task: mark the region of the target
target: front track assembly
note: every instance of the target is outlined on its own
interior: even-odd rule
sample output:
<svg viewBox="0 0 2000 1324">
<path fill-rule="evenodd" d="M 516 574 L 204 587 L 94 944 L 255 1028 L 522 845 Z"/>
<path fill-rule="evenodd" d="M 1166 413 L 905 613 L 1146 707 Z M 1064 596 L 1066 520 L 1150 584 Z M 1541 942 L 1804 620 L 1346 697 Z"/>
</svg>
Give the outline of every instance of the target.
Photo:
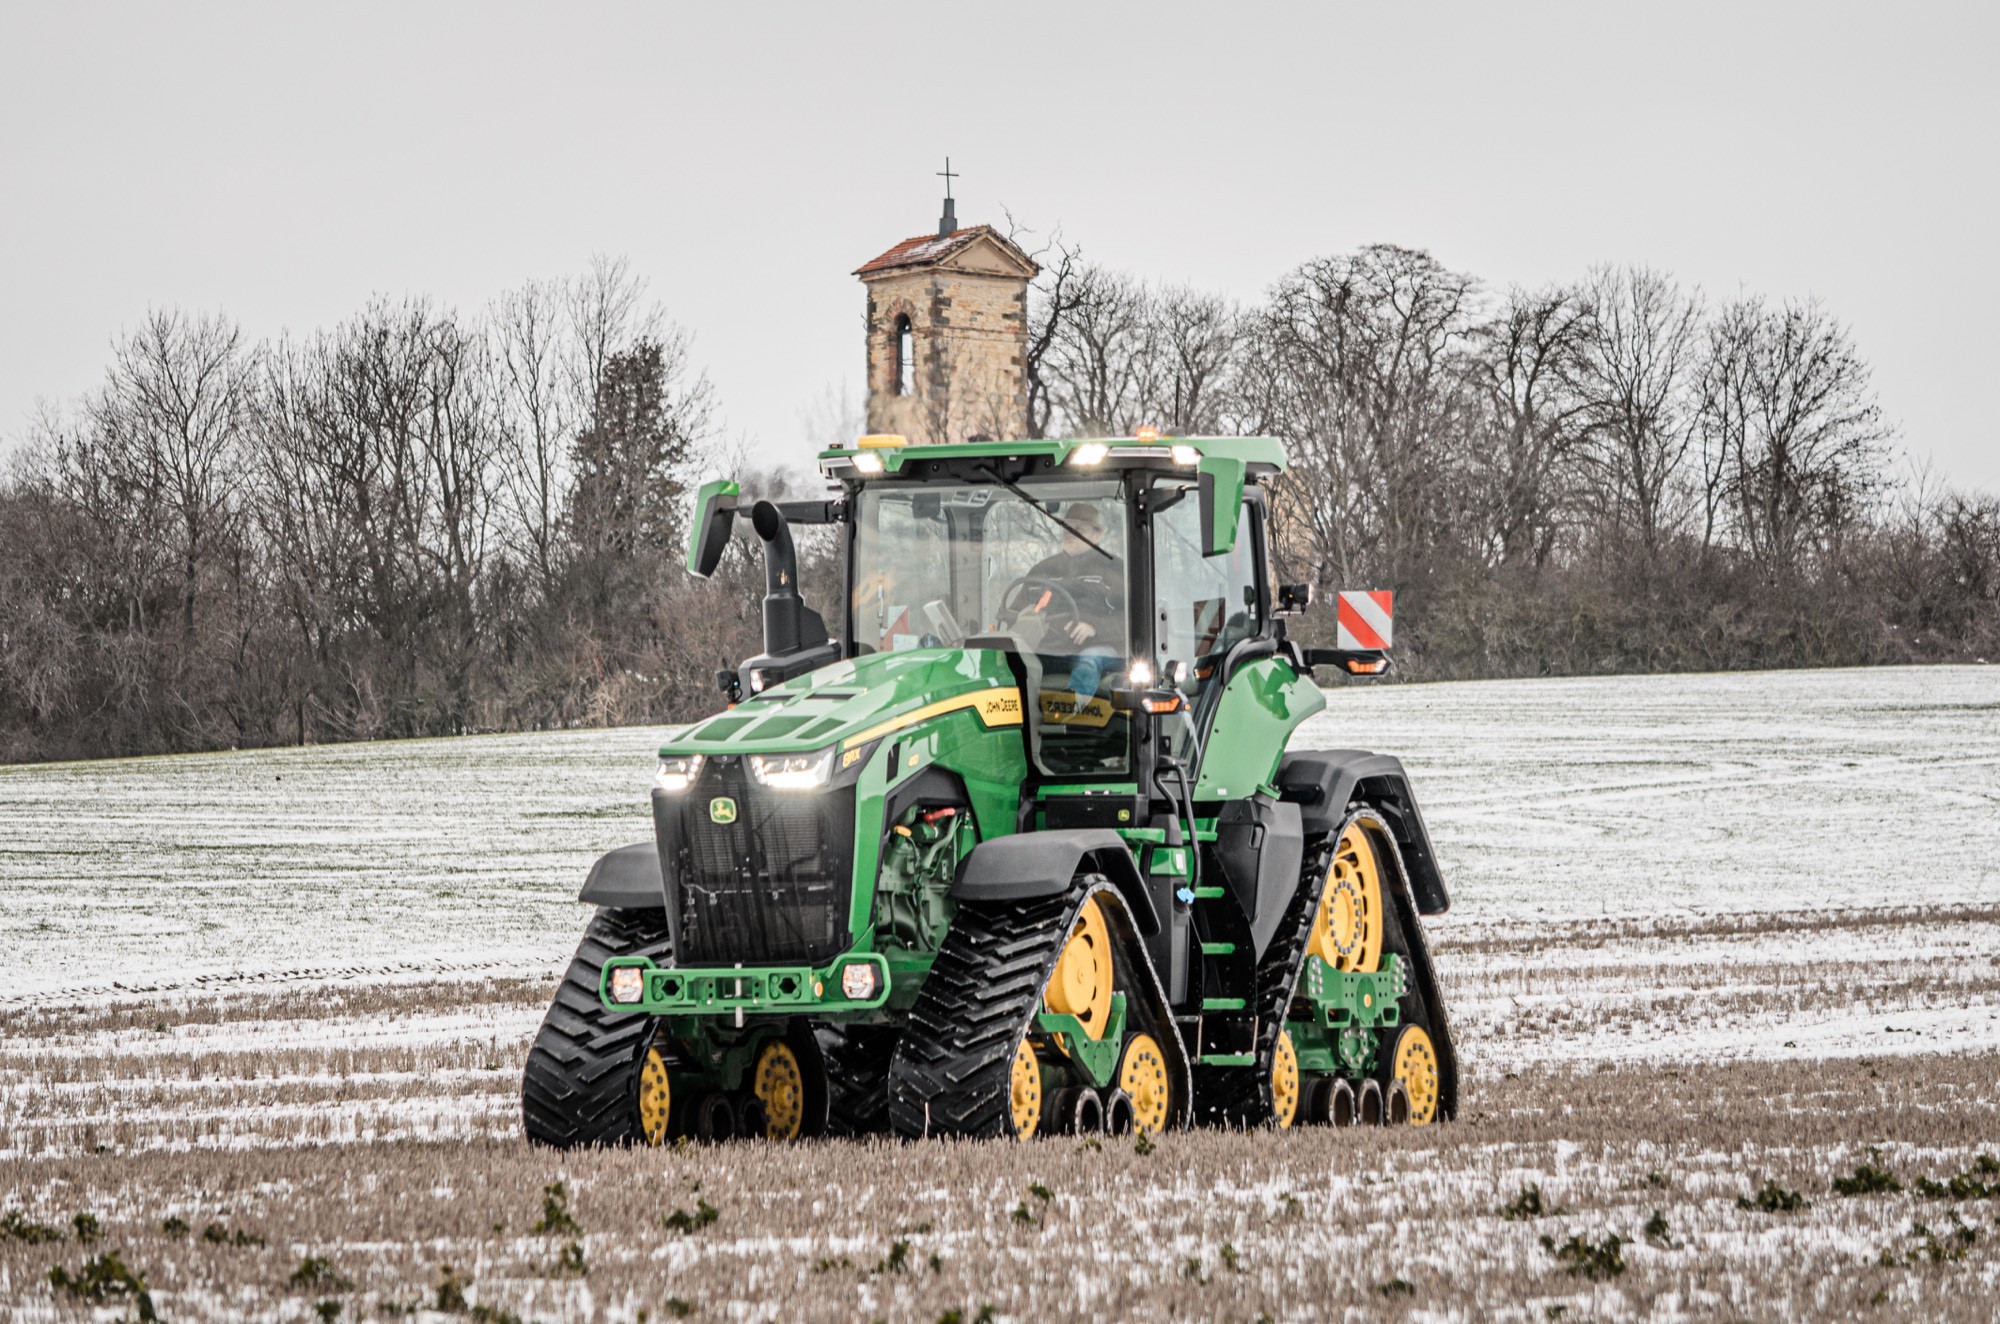
<svg viewBox="0 0 2000 1324">
<path fill-rule="evenodd" d="M 895 1049 L 888 1078 L 891 1127 L 901 1136 L 1028 1137 L 1043 1129 L 1134 1128 L 1150 1132 L 1185 1125 L 1190 1118 L 1191 1078 L 1170 1008 L 1121 895 L 1098 874 L 1084 874 L 1058 895 L 1008 902 L 962 902 Z"/>
</svg>

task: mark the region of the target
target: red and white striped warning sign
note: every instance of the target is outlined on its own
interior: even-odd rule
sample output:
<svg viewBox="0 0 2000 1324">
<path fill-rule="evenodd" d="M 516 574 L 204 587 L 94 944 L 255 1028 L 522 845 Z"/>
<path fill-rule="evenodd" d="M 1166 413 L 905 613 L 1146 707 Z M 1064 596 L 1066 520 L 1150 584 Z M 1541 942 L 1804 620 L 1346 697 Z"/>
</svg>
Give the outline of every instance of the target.
<svg viewBox="0 0 2000 1324">
<path fill-rule="evenodd" d="M 1393 616 L 1393 591 L 1341 591 L 1338 595 L 1337 620 L 1337 648 L 1348 650 L 1382 650 L 1391 647 Z"/>
</svg>

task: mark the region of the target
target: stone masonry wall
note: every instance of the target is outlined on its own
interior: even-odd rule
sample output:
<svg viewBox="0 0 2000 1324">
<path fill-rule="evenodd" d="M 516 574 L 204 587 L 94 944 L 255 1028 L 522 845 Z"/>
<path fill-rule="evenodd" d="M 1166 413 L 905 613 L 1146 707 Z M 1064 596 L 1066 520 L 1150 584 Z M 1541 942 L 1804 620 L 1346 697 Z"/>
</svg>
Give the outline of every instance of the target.
<svg viewBox="0 0 2000 1324">
<path fill-rule="evenodd" d="M 1020 278 L 932 268 L 886 272 L 867 280 L 868 427 L 871 432 L 899 433 L 914 442 L 965 441 L 972 437 L 1017 438 L 1026 434 L 1026 282 Z M 898 315 L 910 316 L 914 355 L 912 390 L 908 395 L 896 395 L 897 348 L 895 331 Z"/>
</svg>

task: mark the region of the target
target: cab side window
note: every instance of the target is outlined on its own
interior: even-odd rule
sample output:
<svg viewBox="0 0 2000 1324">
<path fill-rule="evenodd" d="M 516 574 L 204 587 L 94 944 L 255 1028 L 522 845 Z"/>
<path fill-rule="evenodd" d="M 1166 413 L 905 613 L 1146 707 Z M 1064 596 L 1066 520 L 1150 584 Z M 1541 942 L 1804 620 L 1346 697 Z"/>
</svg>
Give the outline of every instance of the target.
<svg viewBox="0 0 2000 1324">
<path fill-rule="evenodd" d="M 1260 622 L 1254 563 L 1254 541 L 1257 531 L 1249 503 L 1241 511 L 1234 549 L 1219 556 L 1204 556 L 1201 552 L 1198 503 L 1191 492 L 1154 516 L 1154 557 L 1155 667 L 1158 675 L 1168 676 L 1172 662 L 1182 662 L 1185 672 L 1181 687 L 1191 695 L 1198 694 L 1231 647 L 1258 632 Z"/>
</svg>

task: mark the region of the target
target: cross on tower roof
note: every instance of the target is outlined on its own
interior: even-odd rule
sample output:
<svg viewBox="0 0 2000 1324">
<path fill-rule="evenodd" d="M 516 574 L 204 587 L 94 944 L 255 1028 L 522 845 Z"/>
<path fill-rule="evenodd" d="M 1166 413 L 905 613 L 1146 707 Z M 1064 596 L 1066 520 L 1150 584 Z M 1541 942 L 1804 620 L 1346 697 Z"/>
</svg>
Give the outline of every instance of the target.
<svg viewBox="0 0 2000 1324">
<path fill-rule="evenodd" d="M 938 236 L 942 238 L 956 232 L 957 226 L 954 202 L 951 191 L 951 180 L 957 176 L 950 169 L 949 157 L 946 157 L 945 170 L 937 173 L 946 179 L 946 193 L 943 206 L 943 213 L 939 221 Z"/>
</svg>

